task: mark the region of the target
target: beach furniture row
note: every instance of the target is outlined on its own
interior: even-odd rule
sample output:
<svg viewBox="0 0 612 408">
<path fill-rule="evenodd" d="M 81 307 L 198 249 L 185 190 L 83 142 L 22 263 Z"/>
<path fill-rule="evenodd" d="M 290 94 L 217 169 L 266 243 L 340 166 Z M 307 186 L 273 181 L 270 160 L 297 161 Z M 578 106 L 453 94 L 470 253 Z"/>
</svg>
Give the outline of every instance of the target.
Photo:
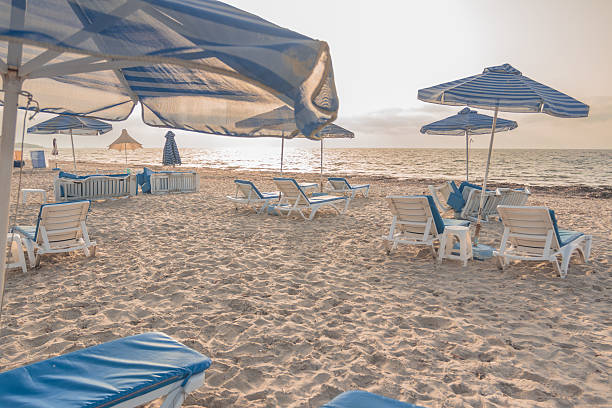
<svg viewBox="0 0 612 408">
<path fill-rule="evenodd" d="M 478 215 L 482 191 L 482 187 L 477 185 L 466 182 L 462 182 L 458 188 L 453 181 L 448 181 L 438 186 L 430 185 L 428 187 L 430 193 L 439 209 L 443 212 L 454 211 L 456 219 L 457 218 L 475 221 Z M 489 221 L 499 217 L 497 210 L 498 205 L 510 205 L 521 206 L 525 205 L 531 193 L 527 187 L 514 189 L 508 188 L 498 188 L 494 190 L 486 190 L 482 215 L 482 220 Z"/>
<path fill-rule="evenodd" d="M 544 207 L 498 205 L 497 208 L 504 230 L 499 249 L 492 252 L 502 270 L 511 260 L 550 261 L 562 278 L 566 277 L 572 254 L 578 253 L 583 263 L 589 260 L 592 243 L 592 237 L 581 232 L 562 229 L 558 227 L 554 211 Z M 391 195 L 386 198 L 392 214 L 392 219 L 389 233 L 383 236 L 388 254 L 400 244 L 428 246 L 434 258 L 440 261 L 444 258 L 454 258 L 462 260 L 465 265 L 472 256 L 471 252 L 472 246 L 469 234 L 469 221 L 463 220 L 442 218 L 432 195 L 397 196 Z M 440 244 L 437 252 L 435 244 Z M 458 245 L 453 245 L 456 240 Z"/>
<path fill-rule="evenodd" d="M 105 174 L 85 175 L 81 176 L 60 171 L 54 182 L 54 191 L 55 201 L 95 200 L 116 198 L 137 195 L 139 186 L 142 193 L 158 194 L 198 192 L 200 180 L 198 172 L 180 172 L 162 171 L 156 172 L 144 167 L 143 173 L 135 174 L 124 173 L 120 174 Z"/>
<path fill-rule="evenodd" d="M 0 373 L 0 407 L 62 408 L 134 408 L 163 397 L 161 408 L 180 408 L 188 394 L 203 386 L 206 370 L 213 364 L 210 358 L 188 347 L 163 333 L 151 332 L 118 339 Z M 342 393 L 321 408 L 419 408 L 413 405 L 367 392 L 355 390 Z"/>
<path fill-rule="evenodd" d="M 286 214 L 287 217 L 296 212 L 304 219 L 312 220 L 320 208 L 328 206 L 334 209 L 339 213 L 343 213 L 347 211 L 351 200 L 360 192 L 367 198 L 370 185 L 352 186 L 345 178 L 333 177 L 328 179 L 328 186 L 325 191 L 333 194 L 317 193 L 318 183 L 300 183 L 293 178 L 277 177 L 273 180 L 279 191 L 271 192 L 261 192 L 251 181 L 238 179 L 234 181 L 236 187 L 235 194 L 226 197 L 237 206 L 242 205 L 254 208 L 259 215 L 265 212 L 276 214 Z M 304 211 L 309 211 L 308 218 Z"/>
</svg>

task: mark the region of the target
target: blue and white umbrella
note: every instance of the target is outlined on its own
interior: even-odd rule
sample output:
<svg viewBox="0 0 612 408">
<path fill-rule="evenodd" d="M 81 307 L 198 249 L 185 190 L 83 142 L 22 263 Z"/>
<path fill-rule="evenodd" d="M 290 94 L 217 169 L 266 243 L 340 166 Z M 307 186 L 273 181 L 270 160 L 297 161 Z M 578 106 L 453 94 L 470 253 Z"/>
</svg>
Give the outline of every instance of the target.
<svg viewBox="0 0 612 408">
<path fill-rule="evenodd" d="M 484 180 L 482 190 L 486 190 L 488 174 L 497 118 L 499 111 L 525 113 L 536 113 L 540 112 L 559 117 L 568 118 L 578 118 L 588 116 L 589 106 L 569 96 L 522 75 L 520 71 L 508 64 L 485 68 L 483 73 L 454 81 L 419 90 L 417 99 L 427 102 L 448 105 L 465 105 L 473 107 L 494 110 L 494 116 Z M 480 204 L 475 235 L 476 241 L 479 235 L 481 216 L 485 195 L 481 194 Z"/>
<path fill-rule="evenodd" d="M 111 120 L 125 120 L 136 104 L 141 103 L 143 120 L 147 125 L 231 136 L 251 136 L 251 129 L 238 129 L 234 125 L 237 121 L 283 106 L 294 109 L 293 128 L 311 138 L 337 116 L 338 104 L 330 52 L 327 44 L 281 27 L 252 14 L 214 0 L 121 0 L 109 1 L 87 0 L 0 0 L 0 71 L 4 104 L 0 145 L 0 191 L 10 191 L 11 169 L 8 164 L 13 153 L 17 108 L 31 107 L 32 97 L 43 112 L 86 116 Z M 0 199 L 0 232 L 8 229 L 9 194 Z M 4 284 L 5 252 L 0 250 L 0 306 Z M 6 234 L 0 234 L 0 249 L 6 245 Z M 281 135 L 281 131 L 267 130 L 271 134 Z"/>
<path fill-rule="evenodd" d="M 61 115 L 55 117 L 28 128 L 27 132 L 34 134 L 69 134 L 72 148 L 74 170 L 77 170 L 74 146 L 73 135 L 80 135 L 95 136 L 104 134 L 112 130 L 112 125 L 96 119 L 84 117 Z"/>
<path fill-rule="evenodd" d="M 173 166 L 182 164 L 181 161 L 177 145 L 175 139 L 175 135 L 172 131 L 168 131 L 165 136 L 166 140 L 163 151 L 162 165 L 171 165 Z"/>
<path fill-rule="evenodd" d="M 466 107 L 457 114 L 421 127 L 420 133 L 434 135 L 440 135 L 465 136 L 466 142 L 466 181 L 469 181 L 469 136 L 490 133 L 493 126 L 493 117 L 487 115 L 479 114 L 477 112 Z M 514 130 L 519 125 L 514 121 L 498 118 L 496 122 L 495 132 Z"/>
<path fill-rule="evenodd" d="M 280 173 L 283 174 L 284 140 L 291 138 L 301 138 L 306 137 L 301 133 L 291 132 L 291 119 L 294 115 L 293 111 L 289 108 L 285 107 L 281 107 L 265 113 L 251 117 L 236 123 L 236 127 L 250 127 L 256 130 L 275 129 L 281 131 L 281 150 Z M 321 185 L 322 187 L 323 167 L 323 139 L 328 138 L 355 138 L 354 133 L 346 129 L 332 123 L 327 125 L 316 134 L 315 138 L 320 140 L 320 147 L 321 151 L 320 158 L 321 162 L 320 171 Z"/>
</svg>

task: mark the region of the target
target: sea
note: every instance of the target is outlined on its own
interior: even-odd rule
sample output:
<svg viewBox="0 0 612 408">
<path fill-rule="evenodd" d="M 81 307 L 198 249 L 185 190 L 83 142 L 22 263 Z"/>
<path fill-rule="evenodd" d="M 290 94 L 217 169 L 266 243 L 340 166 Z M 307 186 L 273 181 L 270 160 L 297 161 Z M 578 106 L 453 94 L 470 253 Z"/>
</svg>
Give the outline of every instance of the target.
<svg viewBox="0 0 612 408">
<path fill-rule="evenodd" d="M 542 150 L 500 149 L 493 151 L 489 176 L 491 183 L 503 183 L 533 186 L 567 186 L 612 187 L 612 150 Z M 401 179 L 464 180 L 466 173 L 465 151 L 461 149 L 362 148 L 330 148 L 323 151 L 323 171 L 325 175 L 362 175 L 397 178 Z M 180 150 L 183 167 L 195 167 L 252 171 L 280 171 L 280 152 L 276 149 L 261 150 L 226 148 L 204 149 L 184 148 Z M 321 164 L 320 150 L 316 148 L 286 148 L 284 154 L 283 169 L 288 172 L 303 173 L 319 173 Z M 124 153 L 102 149 L 76 149 L 77 161 L 106 164 L 111 163 L 125 164 Z M 141 165 L 161 165 L 162 148 L 147 148 L 128 152 L 128 168 L 136 168 Z M 487 149 L 472 149 L 470 153 L 469 172 L 470 181 L 481 182 L 484 176 L 487 153 Z M 72 161 L 71 149 L 60 149 L 58 161 Z M 47 157 L 52 163 L 55 158 L 47 153 Z"/>
</svg>

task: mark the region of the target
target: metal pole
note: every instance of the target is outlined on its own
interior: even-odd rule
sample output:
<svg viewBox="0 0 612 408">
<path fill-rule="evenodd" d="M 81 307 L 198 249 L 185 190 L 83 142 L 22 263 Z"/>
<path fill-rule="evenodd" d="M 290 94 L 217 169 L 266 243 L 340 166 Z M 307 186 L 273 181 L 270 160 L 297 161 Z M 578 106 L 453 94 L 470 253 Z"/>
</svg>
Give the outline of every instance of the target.
<svg viewBox="0 0 612 408">
<path fill-rule="evenodd" d="M 283 174 L 283 165 L 284 147 L 284 140 L 285 140 L 284 136 L 284 132 L 282 132 L 282 136 L 281 141 L 282 139 L 281 146 L 281 158 L 280 167 L 280 171 L 281 177 Z"/>
<path fill-rule="evenodd" d="M 72 129 L 70 129 L 70 136 L 72 148 L 73 158 L 74 171 L 76 172 L 77 170 L 77 168 L 75 154 L 74 146 Z"/>
<path fill-rule="evenodd" d="M 125 143 L 124 146 L 124 151 L 125 155 L 126 165 L 126 167 L 128 163 L 127 154 L 127 143 Z"/>
<path fill-rule="evenodd" d="M 9 70 L 7 74 L 3 74 L 4 96 L 4 101 L 2 123 L 2 131 L 0 141 L 0 191 L 5 191 L 0 199 L 0 317 L 2 307 L 5 283 L 6 263 L 6 249 L 11 189 L 12 161 L 14 147 L 17 116 L 18 95 L 21 90 L 22 81 L 18 76 L 16 70 Z"/>
<path fill-rule="evenodd" d="M 469 182 L 469 140 L 468 131 L 466 130 L 466 173 L 466 182 Z"/>
<path fill-rule="evenodd" d="M 320 150 L 321 148 L 320 159 L 321 163 L 320 164 L 320 192 L 324 191 L 323 190 L 323 138 L 321 138 L 320 141 Z"/>
<path fill-rule="evenodd" d="M 474 244 L 478 244 L 478 240 L 481 228 L 481 224 L 482 214 L 486 192 L 488 175 L 493 144 L 497 118 L 499 108 L 496 106 L 494 115 L 488 154 L 486 167 L 480 199 L 479 207 L 476 226 L 475 231 L 474 240 Z"/>
</svg>

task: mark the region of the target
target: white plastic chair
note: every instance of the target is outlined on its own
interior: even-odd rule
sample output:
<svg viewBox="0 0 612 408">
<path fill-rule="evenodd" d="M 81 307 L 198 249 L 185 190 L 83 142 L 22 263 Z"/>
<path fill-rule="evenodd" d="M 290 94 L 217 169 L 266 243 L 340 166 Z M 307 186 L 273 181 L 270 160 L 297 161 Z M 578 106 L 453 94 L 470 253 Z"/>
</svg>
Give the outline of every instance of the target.
<svg viewBox="0 0 612 408">
<path fill-rule="evenodd" d="M 345 194 L 349 194 L 351 200 L 354 199 L 357 193 L 360 192 L 363 194 L 364 198 L 368 197 L 370 185 L 369 184 L 363 185 L 351 185 L 346 178 L 340 177 L 328 177 L 328 185 L 326 189 L 327 192 L 345 195 Z"/>
<path fill-rule="evenodd" d="M 431 196 L 406 196 L 392 195 L 386 197 L 389 206 L 393 217 L 388 235 L 381 236 L 385 242 L 388 254 L 395 250 L 399 244 L 418 245 L 426 246 L 430 247 L 434 260 L 437 256 L 434 244 L 439 242 L 446 226 L 469 226 L 469 221 L 442 218 L 439 213 Z"/>
<path fill-rule="evenodd" d="M 271 201 L 279 200 L 280 196 L 280 192 L 260 192 L 254 184 L 250 181 L 236 179 L 234 182 L 236 186 L 235 196 L 225 196 L 235 204 L 236 210 L 240 204 L 248 207 L 252 206 L 259 207 L 254 210 L 259 214 L 263 213 L 269 206 Z"/>
<path fill-rule="evenodd" d="M 574 252 L 578 252 L 583 262 L 587 262 L 590 256 L 592 237 L 579 232 L 558 229 L 554 212 L 545 207 L 511 206 L 503 206 L 499 205 L 498 211 L 504 226 L 504 231 L 499 250 L 492 253 L 498 258 L 498 266 L 502 269 L 509 264 L 510 260 L 551 261 L 562 279 L 566 277 L 568 270 L 570 258 Z M 558 261 L 559 256 L 561 257 L 561 265 Z"/>
<path fill-rule="evenodd" d="M 59 203 L 41 205 L 40 209 L 37 224 L 33 226 L 17 226 L 13 229 L 19 233 L 26 247 L 31 267 L 37 266 L 40 261 L 40 256 L 49 253 L 59 253 L 83 250 L 86 256 L 95 255 L 96 242 L 90 241 L 85 223 L 90 205 L 90 201 L 77 201 L 73 202 Z"/>
<path fill-rule="evenodd" d="M 324 206 L 330 206 L 339 213 L 343 213 L 347 210 L 350 200 L 346 197 L 341 197 L 329 195 L 319 195 L 308 197 L 302 188 L 295 179 L 289 178 L 274 178 L 274 181 L 281 193 L 281 199 L 279 204 L 273 208 L 281 212 L 286 211 L 288 217 L 294 212 L 298 213 L 305 219 L 312 220 L 319 209 Z M 344 202 L 344 206 L 343 210 L 339 209 L 336 205 Z M 308 218 L 304 214 L 303 210 L 309 210 L 310 214 Z"/>
</svg>

